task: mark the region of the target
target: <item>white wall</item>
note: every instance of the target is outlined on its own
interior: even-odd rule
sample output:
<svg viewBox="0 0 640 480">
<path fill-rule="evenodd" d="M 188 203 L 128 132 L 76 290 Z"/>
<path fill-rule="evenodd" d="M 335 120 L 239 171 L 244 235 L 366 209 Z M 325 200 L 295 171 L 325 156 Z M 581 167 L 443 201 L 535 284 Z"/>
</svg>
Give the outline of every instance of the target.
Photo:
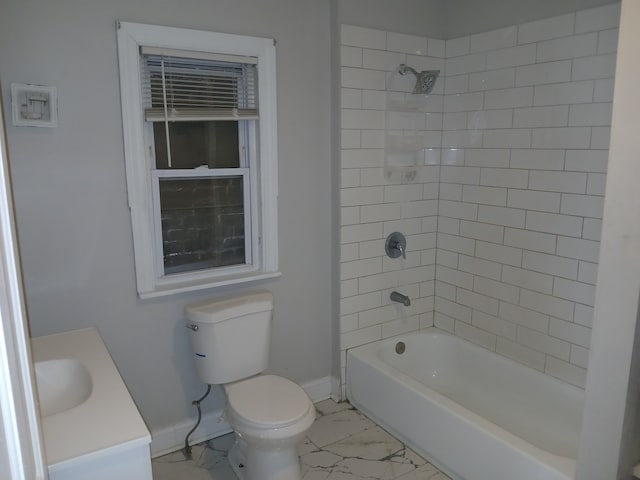
<svg viewBox="0 0 640 480">
<path fill-rule="evenodd" d="M 338 0 L 339 22 L 363 27 L 441 39 L 448 39 L 487 31 L 510 25 L 551 17 L 618 1 L 613 0 L 452 0 Z"/>
<path fill-rule="evenodd" d="M 6 439 L 6 435 L 4 429 L 4 424 L 0 422 L 0 474 L 7 477 L 7 478 L 11 475 L 11 471 L 9 462 L 8 449 L 9 448 Z"/>
<path fill-rule="evenodd" d="M 639 391 L 638 308 L 640 285 L 640 225 L 637 218 L 640 207 L 640 191 L 638 187 L 638 160 L 640 156 L 640 122 L 638 118 L 640 103 L 637 86 L 640 69 L 637 58 L 640 33 L 637 27 L 640 16 L 640 4 L 635 1 L 624 0 L 622 6 L 609 165 L 603 229 L 591 356 L 588 368 L 584 422 L 576 478 L 582 480 L 631 479 L 631 466 L 639 460 L 638 402 L 640 395 Z"/>
<path fill-rule="evenodd" d="M 338 0 L 338 22 L 342 24 L 350 24 L 369 28 L 435 38 L 445 38 L 446 26 L 443 21 L 449 0 Z"/>
<path fill-rule="evenodd" d="M 479 33 L 515 24 L 528 22 L 569 13 L 619 1 L 617 0 L 528 0 L 449 0 L 445 12 L 446 36 L 442 38 L 449 39 L 471 34 Z"/>
<path fill-rule="evenodd" d="M 79 0 L 3 0 L 0 18 L 0 64 L 6 117 L 10 118 L 9 85 L 14 82 L 57 86 L 59 98 L 59 128 L 51 129 L 7 127 L 23 268 L 32 335 L 36 336 L 96 324 L 148 425 L 152 431 L 195 417 L 191 401 L 205 390 L 193 372 L 187 336 L 183 323 L 183 307 L 187 303 L 236 290 L 198 292 L 141 302 L 136 295 L 131 232 L 126 191 L 116 49 L 115 20 L 150 23 L 276 38 L 277 42 L 280 252 L 282 279 L 259 285 L 274 291 L 276 305 L 271 370 L 303 382 L 330 375 L 332 359 L 331 322 L 333 315 L 331 246 L 334 233 L 332 214 L 330 140 L 330 14 L 328 1 L 306 0 L 189 0 L 159 3 L 149 0 L 90 2 Z M 223 404 L 220 392 L 202 405 L 209 411 Z"/>
</svg>

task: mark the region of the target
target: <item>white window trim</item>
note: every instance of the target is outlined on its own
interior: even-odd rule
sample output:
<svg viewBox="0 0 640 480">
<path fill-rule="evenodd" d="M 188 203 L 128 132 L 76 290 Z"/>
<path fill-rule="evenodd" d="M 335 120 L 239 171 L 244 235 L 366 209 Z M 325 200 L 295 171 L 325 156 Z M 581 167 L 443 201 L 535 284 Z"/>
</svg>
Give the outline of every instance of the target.
<svg viewBox="0 0 640 480">
<path fill-rule="evenodd" d="M 177 293 L 260 280 L 279 276 L 278 266 L 277 221 L 277 132 L 275 48 L 273 39 L 253 37 L 124 22 L 117 22 L 125 158 L 129 206 L 131 214 L 138 295 L 143 299 Z M 157 273 L 155 254 L 156 240 L 153 209 L 152 160 L 147 147 L 140 77 L 140 48 L 145 46 L 256 57 L 259 69 L 258 104 L 260 116 L 257 146 L 260 157 L 257 175 L 251 174 L 251 182 L 258 182 L 258 205 L 252 207 L 252 231 L 261 232 L 252 266 L 243 269 L 231 268 L 162 276 Z"/>
</svg>

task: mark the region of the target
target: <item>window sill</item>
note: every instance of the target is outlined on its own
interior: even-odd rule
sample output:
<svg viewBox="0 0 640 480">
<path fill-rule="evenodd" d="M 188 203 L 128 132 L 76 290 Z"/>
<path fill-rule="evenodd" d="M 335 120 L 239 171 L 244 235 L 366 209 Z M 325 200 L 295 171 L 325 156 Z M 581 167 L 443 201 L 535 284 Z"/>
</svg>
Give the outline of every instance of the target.
<svg viewBox="0 0 640 480">
<path fill-rule="evenodd" d="M 264 273 L 254 273 L 244 276 L 235 276 L 232 278 L 220 278 L 214 280 L 190 283 L 180 282 L 180 283 L 157 285 L 155 289 L 150 291 L 139 292 L 140 299 L 146 299 L 155 298 L 179 293 L 183 293 L 225 286 L 236 285 L 255 282 L 268 279 L 276 278 L 281 276 L 281 272 L 268 272 Z"/>
</svg>

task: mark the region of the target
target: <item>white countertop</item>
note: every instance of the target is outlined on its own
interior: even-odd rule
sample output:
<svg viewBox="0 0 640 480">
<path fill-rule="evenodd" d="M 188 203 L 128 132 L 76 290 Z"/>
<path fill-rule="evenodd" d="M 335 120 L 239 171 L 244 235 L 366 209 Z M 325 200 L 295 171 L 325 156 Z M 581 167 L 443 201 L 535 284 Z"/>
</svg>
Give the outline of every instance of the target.
<svg viewBox="0 0 640 480">
<path fill-rule="evenodd" d="M 93 390 L 88 399 L 80 405 L 60 413 L 41 418 L 47 461 L 50 468 L 88 456 L 98 456 L 118 450 L 144 444 L 149 444 L 151 440 L 150 434 L 119 373 L 98 332 L 95 327 L 32 338 L 32 354 L 35 362 L 69 358 L 78 360 L 88 368 L 93 380 Z"/>
</svg>

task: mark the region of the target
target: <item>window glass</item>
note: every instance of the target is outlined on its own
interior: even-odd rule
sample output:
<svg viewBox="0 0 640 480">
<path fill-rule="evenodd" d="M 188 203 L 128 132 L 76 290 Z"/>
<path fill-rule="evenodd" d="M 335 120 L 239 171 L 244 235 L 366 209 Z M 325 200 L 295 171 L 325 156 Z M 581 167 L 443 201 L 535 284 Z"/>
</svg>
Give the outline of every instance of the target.
<svg viewBox="0 0 640 480">
<path fill-rule="evenodd" d="M 159 189 L 160 193 L 163 256 L 164 266 L 166 274 L 243 264 L 246 262 L 245 247 L 245 229 L 243 179 L 241 175 L 231 177 L 203 178 L 160 179 Z"/>
<path fill-rule="evenodd" d="M 239 121 L 181 121 L 168 123 L 171 154 L 171 166 L 169 167 L 167 152 L 166 128 L 164 122 L 153 122 L 153 134 L 157 169 L 190 169 L 205 165 L 211 168 L 236 168 L 240 167 L 239 156 Z"/>
</svg>

